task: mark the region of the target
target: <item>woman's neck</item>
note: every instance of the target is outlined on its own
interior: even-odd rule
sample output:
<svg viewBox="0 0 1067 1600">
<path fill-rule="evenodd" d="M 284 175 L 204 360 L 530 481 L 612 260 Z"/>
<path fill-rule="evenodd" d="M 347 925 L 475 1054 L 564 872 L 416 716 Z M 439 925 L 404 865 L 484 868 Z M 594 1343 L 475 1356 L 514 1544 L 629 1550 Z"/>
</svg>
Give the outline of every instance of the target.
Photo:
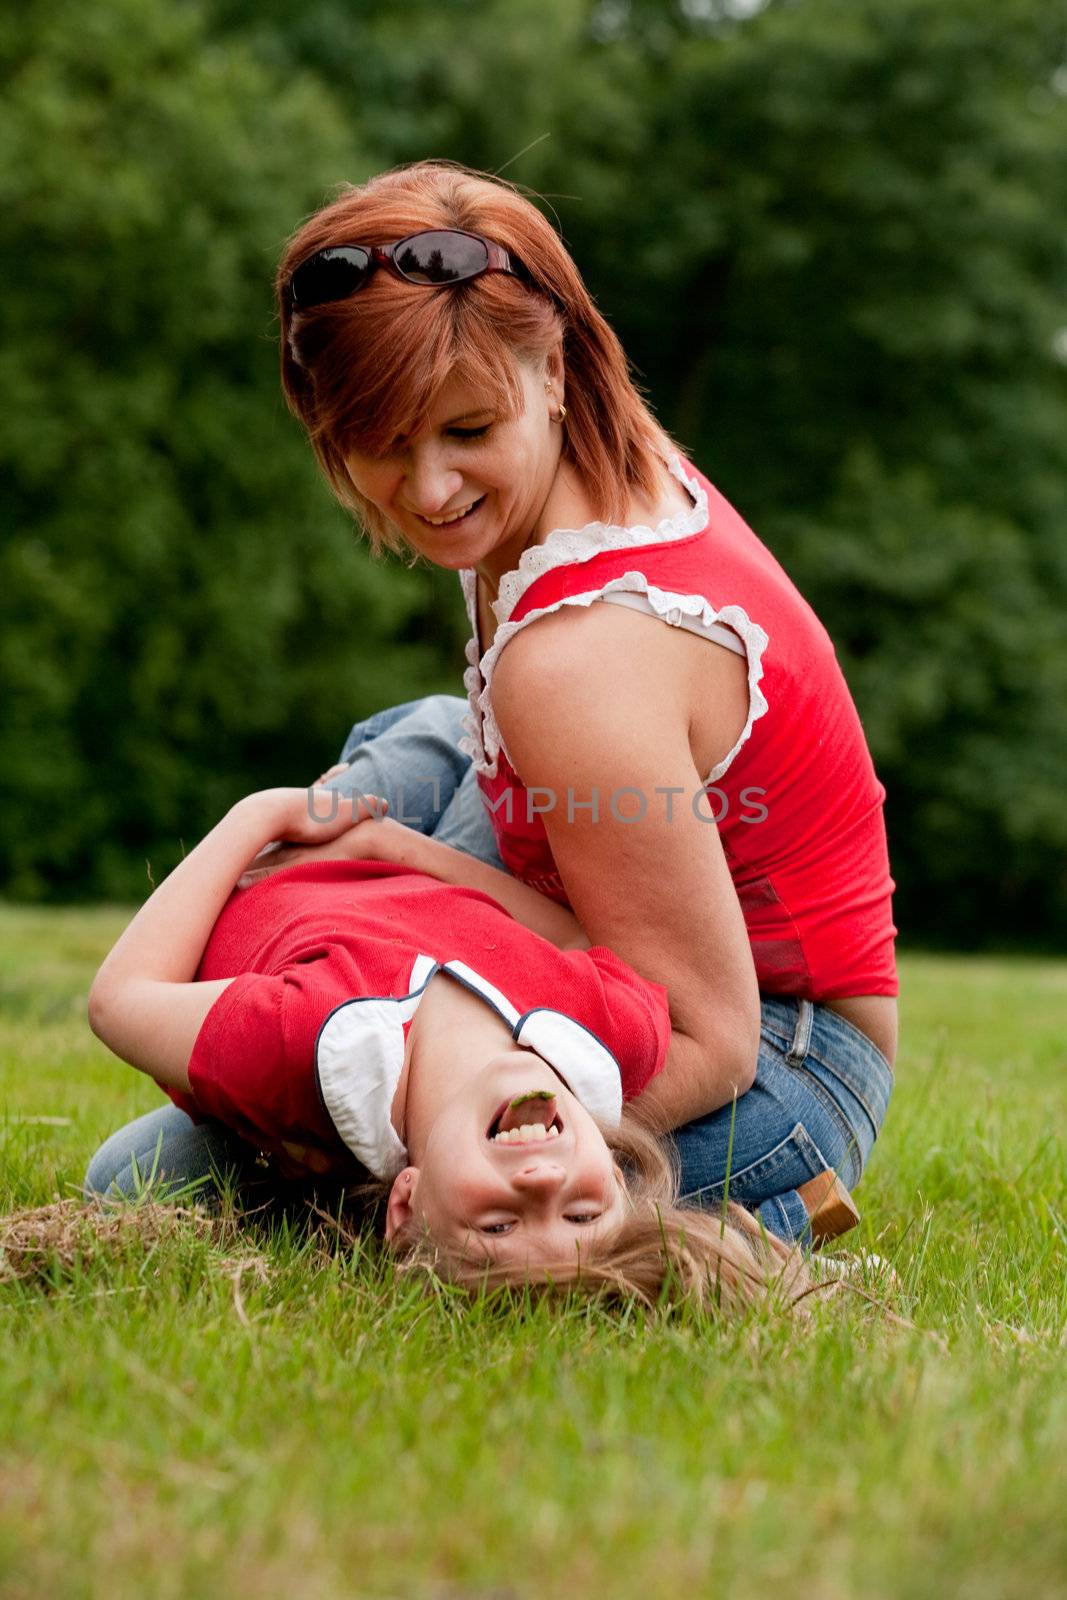
<svg viewBox="0 0 1067 1600">
<path fill-rule="evenodd" d="M 601 519 L 575 467 L 564 458 L 560 464 L 544 506 L 521 547 L 513 540 L 504 548 L 492 551 L 476 568 L 483 592 L 490 603 L 497 599 L 502 578 L 517 567 L 526 549 L 545 542 L 556 529 L 578 529 Z M 693 499 L 664 461 L 656 491 L 649 497 L 632 495 L 620 523 L 625 526 L 647 524 L 654 527 L 664 519 L 691 510 Z"/>
<path fill-rule="evenodd" d="M 491 551 L 475 568 L 486 596 L 492 602 L 497 598 L 501 580 L 507 573 L 516 569 L 525 550 L 543 543 L 556 528 L 580 527 L 595 519 L 595 512 L 576 470 L 570 462 L 561 458 L 549 492 L 535 521 L 521 540 L 510 540 L 507 545 Z"/>
</svg>

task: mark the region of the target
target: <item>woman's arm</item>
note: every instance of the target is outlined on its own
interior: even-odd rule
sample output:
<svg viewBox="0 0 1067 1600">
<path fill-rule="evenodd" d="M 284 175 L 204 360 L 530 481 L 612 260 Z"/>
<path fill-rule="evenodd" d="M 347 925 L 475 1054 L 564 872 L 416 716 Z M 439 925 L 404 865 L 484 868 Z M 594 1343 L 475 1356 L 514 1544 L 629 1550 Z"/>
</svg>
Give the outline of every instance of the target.
<svg viewBox="0 0 1067 1600">
<path fill-rule="evenodd" d="M 132 920 L 99 970 L 89 995 L 89 1021 L 94 1033 L 118 1055 L 167 1087 L 188 1090 L 188 1063 L 204 1017 L 231 980 L 193 981 L 212 929 L 243 868 L 265 843 L 278 836 L 322 840 L 352 827 L 352 808 L 344 802 L 330 821 L 319 820 L 331 803 L 329 792 L 279 788 L 242 799 L 163 882 Z"/>
<path fill-rule="evenodd" d="M 478 890 L 495 900 L 519 922 L 560 949 L 587 949 L 590 942 L 573 912 L 503 871 L 389 819 L 377 823 L 374 829 L 382 853 L 379 858 L 411 866 L 449 884 Z"/>
<path fill-rule="evenodd" d="M 589 944 L 574 913 L 503 871 L 386 817 L 348 830 L 329 845 L 294 849 L 284 846 L 250 867 L 241 877 L 241 885 L 249 885 L 295 862 L 316 859 L 374 859 L 403 865 L 454 886 L 475 889 L 491 897 L 523 925 L 561 949 L 588 948 Z"/>
<path fill-rule="evenodd" d="M 493 682 L 493 708 L 513 764 L 527 785 L 551 791 L 555 802 L 543 818 L 556 863 L 579 921 L 592 942 L 605 945 L 668 990 L 673 1033 L 665 1067 L 635 1104 L 656 1129 L 674 1127 L 728 1103 L 754 1082 L 759 1040 L 759 996 L 749 940 L 719 835 L 703 803 L 698 816 L 692 801 L 704 788 L 690 749 L 690 729 L 709 681 L 690 669 L 694 660 L 707 665 L 678 631 L 613 607 L 596 605 L 543 618 L 513 637 L 499 658 Z"/>
</svg>

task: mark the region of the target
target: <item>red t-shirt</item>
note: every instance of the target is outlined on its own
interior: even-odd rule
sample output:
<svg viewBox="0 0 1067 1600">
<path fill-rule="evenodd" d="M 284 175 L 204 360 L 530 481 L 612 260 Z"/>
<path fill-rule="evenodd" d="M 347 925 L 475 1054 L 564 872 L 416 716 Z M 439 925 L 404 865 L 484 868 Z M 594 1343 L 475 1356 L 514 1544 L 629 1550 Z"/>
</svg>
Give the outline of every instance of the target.
<svg viewBox="0 0 1067 1600">
<path fill-rule="evenodd" d="M 516 1041 L 537 1050 L 560 1072 L 583 1101 L 601 1113 L 637 1094 L 662 1067 L 671 1031 L 663 986 L 645 980 L 606 949 L 562 952 L 524 927 L 492 899 L 389 863 L 329 861 L 290 867 L 231 897 L 215 924 L 197 975 L 200 980 L 234 978 L 204 1019 L 189 1064 L 191 1094 L 172 1097 L 192 1114 L 216 1118 L 258 1147 L 289 1157 L 289 1168 L 320 1172 L 372 1164 L 377 1151 L 379 1176 L 388 1176 L 402 1151 L 387 1120 L 406 1033 L 429 978 L 443 967 L 505 1019 Z"/>
<path fill-rule="evenodd" d="M 591 525 L 583 530 L 560 530 L 522 555 L 518 569 L 500 580 L 494 645 L 479 655 L 474 574 L 461 574 L 475 635 L 468 649 L 469 737 L 462 746 L 472 754 L 503 862 L 515 876 L 565 904 L 567 896 L 551 852 L 542 814 L 549 803 L 563 808 L 566 798 L 526 789 L 507 758 L 492 713 L 492 674 L 500 652 L 519 630 L 562 608 L 622 598 L 671 625 L 703 630 L 725 628 L 742 649 L 748 664 L 749 714 L 742 737 L 717 769 L 704 777 L 707 797 L 680 795 L 671 804 L 699 803 L 697 814 L 716 824 L 749 936 L 761 991 L 825 1001 L 854 994 L 897 994 L 889 865 L 883 815 L 884 790 L 876 776 L 858 715 L 826 631 L 773 556 L 709 481 L 686 464 L 674 465 L 694 501 L 693 508 L 651 529 Z M 636 802 L 628 795 L 619 805 L 630 816 Z"/>
</svg>

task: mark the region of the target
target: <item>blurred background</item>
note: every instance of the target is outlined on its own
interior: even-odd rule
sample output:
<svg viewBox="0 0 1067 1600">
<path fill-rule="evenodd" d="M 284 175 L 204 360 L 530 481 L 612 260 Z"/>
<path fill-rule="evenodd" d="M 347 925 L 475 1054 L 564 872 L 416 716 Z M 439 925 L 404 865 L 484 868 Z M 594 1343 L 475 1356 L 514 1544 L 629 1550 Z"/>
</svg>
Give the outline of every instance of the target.
<svg viewBox="0 0 1067 1600">
<path fill-rule="evenodd" d="M 1063 947 L 1067 907 L 1067 6 L 1056 0 L 381 0 L 23 0 L 0 18 L 0 460 L 0 893 L 21 900 L 139 899 L 239 794 L 268 783 L 309 781 L 335 756 L 351 721 L 383 705 L 459 685 L 465 627 L 453 577 L 372 559 L 330 497 L 280 396 L 270 282 L 286 236 L 344 182 L 423 156 L 452 157 L 539 190 L 665 423 L 779 557 L 833 634 L 886 788 L 899 924 L 911 943 Z"/>
</svg>

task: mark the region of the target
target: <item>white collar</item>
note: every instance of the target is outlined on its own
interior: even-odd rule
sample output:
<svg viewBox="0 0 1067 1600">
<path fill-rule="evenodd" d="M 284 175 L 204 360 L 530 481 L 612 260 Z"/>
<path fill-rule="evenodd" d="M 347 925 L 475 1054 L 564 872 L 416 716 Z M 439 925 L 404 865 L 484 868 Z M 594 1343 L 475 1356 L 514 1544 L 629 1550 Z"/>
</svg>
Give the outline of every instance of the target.
<svg viewBox="0 0 1067 1600">
<path fill-rule="evenodd" d="M 552 1067 L 589 1112 L 604 1126 L 617 1127 L 622 1109 L 621 1072 L 616 1058 L 595 1034 L 565 1013 L 543 1006 L 521 1013 L 497 987 L 461 961 L 437 962 L 427 955 L 418 955 L 410 974 L 408 995 L 400 997 L 361 997 L 340 1003 L 327 1017 L 320 1028 L 315 1050 L 317 1078 L 324 1105 L 343 1142 L 366 1168 L 382 1179 L 392 1179 L 407 1165 L 407 1150 L 392 1125 L 391 1110 L 403 1065 L 405 1049 L 404 1025 L 413 1019 L 431 978 L 442 970 L 486 1002 L 508 1026 L 515 1043 L 534 1051 Z"/>
</svg>

